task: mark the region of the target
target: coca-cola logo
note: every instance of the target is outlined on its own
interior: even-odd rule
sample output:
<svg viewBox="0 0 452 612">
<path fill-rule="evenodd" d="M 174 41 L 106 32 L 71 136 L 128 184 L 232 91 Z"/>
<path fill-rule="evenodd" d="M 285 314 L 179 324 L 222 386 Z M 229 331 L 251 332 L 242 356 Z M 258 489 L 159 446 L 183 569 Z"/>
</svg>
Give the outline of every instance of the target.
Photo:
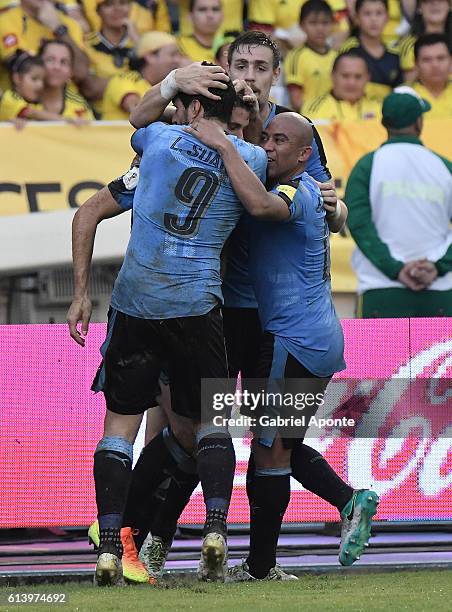
<svg viewBox="0 0 452 612">
<path fill-rule="evenodd" d="M 452 340 L 433 345 L 414 356 L 383 384 L 370 402 L 367 411 L 363 411 L 354 433 L 354 439 L 349 442 L 347 467 L 349 483 L 356 488 L 373 487 L 379 495 L 384 495 L 395 489 L 410 477 L 415 477 L 420 491 L 426 496 L 436 496 L 452 485 L 452 415 L 451 404 L 452 390 L 450 386 L 452 359 Z M 377 436 L 369 439 L 368 434 L 372 429 Z"/>
</svg>

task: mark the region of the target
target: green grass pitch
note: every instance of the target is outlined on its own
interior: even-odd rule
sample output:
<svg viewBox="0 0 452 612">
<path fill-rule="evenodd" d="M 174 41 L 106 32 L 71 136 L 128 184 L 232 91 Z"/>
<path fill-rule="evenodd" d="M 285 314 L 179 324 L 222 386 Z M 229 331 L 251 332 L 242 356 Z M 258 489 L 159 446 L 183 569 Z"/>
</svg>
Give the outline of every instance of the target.
<svg viewBox="0 0 452 612">
<path fill-rule="evenodd" d="M 303 575 L 298 582 L 278 582 L 219 585 L 199 583 L 188 579 L 176 579 L 165 581 L 162 587 L 140 586 L 98 588 L 86 583 L 19 587 L 4 587 L 0 589 L 0 610 L 33 610 L 40 612 L 59 609 L 63 612 L 76 611 L 84 612 L 171 611 L 221 612 L 272 611 L 309 612 L 370 611 L 389 610 L 396 612 L 404 610 L 415 611 L 450 611 L 452 598 L 452 570 L 427 571 L 363 574 Z M 23 593 L 65 593 L 68 601 L 64 604 L 8 604 L 8 595 Z"/>
</svg>

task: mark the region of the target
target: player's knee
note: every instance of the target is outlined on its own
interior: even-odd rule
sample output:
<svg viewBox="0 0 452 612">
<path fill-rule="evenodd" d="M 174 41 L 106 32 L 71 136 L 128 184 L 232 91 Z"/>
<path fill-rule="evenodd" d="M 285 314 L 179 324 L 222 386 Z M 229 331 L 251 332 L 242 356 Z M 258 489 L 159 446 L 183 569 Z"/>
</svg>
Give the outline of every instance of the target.
<svg viewBox="0 0 452 612">
<path fill-rule="evenodd" d="M 132 415 L 117 414 L 107 409 L 104 424 L 104 437 L 118 437 L 126 439 L 129 442 L 133 444 L 139 429 L 143 415 L 144 414 Z"/>
</svg>

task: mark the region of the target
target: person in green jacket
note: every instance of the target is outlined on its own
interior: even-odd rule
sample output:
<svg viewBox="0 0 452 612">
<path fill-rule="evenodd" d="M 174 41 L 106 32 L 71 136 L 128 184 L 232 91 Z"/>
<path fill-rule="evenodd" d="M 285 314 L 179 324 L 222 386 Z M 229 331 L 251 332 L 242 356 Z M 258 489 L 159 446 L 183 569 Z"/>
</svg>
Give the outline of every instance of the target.
<svg viewBox="0 0 452 612">
<path fill-rule="evenodd" d="M 420 139 L 423 123 L 423 114 L 432 108 L 409 87 L 402 87 L 384 98 L 381 121 L 388 131 L 388 139 L 380 148 L 362 157 L 352 170 L 346 188 L 345 201 L 349 209 L 348 226 L 357 246 L 352 258 L 352 265 L 357 275 L 359 300 L 358 316 L 365 318 L 388 317 L 419 317 L 452 316 L 452 232 L 449 225 L 452 215 L 452 162 L 425 148 Z"/>
</svg>

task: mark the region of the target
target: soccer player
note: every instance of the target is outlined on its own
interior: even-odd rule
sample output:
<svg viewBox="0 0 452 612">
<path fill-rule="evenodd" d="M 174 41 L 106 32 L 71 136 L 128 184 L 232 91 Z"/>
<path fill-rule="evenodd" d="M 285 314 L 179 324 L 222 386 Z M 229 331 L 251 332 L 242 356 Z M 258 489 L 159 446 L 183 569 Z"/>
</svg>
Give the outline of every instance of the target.
<svg viewBox="0 0 452 612">
<path fill-rule="evenodd" d="M 244 377 L 252 379 L 257 362 L 262 331 L 258 315 L 256 298 L 248 275 L 248 229 L 246 219 L 241 221 L 229 240 L 226 273 L 223 283 L 224 306 L 223 317 L 228 356 L 230 375 L 234 377 L 241 371 Z M 259 113 L 252 117 L 252 135 L 268 126 L 275 116 L 290 110 L 269 101 L 269 93 L 273 82 L 278 78 L 280 58 L 278 49 L 272 39 L 261 32 L 247 32 L 238 37 L 231 45 L 229 51 L 229 73 L 232 79 L 244 79 L 256 95 L 259 105 Z M 304 444 L 298 444 L 292 454 L 292 474 L 306 489 L 318 495 L 336 507 L 340 513 L 346 512 L 348 504 L 354 504 L 355 491 L 337 475 L 318 451 Z M 336 202 L 335 192 L 330 183 L 331 176 L 326 165 L 326 159 L 318 132 L 313 128 L 312 153 L 307 164 L 307 172 L 318 181 L 325 181 L 321 187 L 330 230 L 339 231 L 345 221 L 346 209 Z M 162 87 L 154 87 L 143 98 L 131 114 L 131 121 L 136 128 L 159 118 L 169 100 L 162 93 Z M 345 535 L 347 531 L 349 515 L 356 522 L 360 517 L 359 510 L 353 515 L 349 512 L 342 515 L 344 537 L 341 543 L 341 553 L 346 545 Z M 152 455 L 144 452 L 137 463 L 145 474 L 145 461 L 152 465 Z M 132 198 L 132 191 L 113 194 L 115 198 Z M 170 522 L 174 520 L 169 511 L 167 517 Z M 168 551 L 167 541 L 161 550 Z M 164 564 L 164 553 L 159 559 Z M 178 512 L 176 503 L 173 508 Z"/>
<path fill-rule="evenodd" d="M 227 429 L 203 428 L 200 423 L 201 383 L 202 378 L 226 378 L 228 373 L 219 306 L 221 302 L 220 251 L 242 212 L 242 207 L 223 171 L 218 154 L 198 144 L 196 138 L 186 135 L 180 127 L 158 123 L 134 133 L 132 145 L 141 158 L 142 180 L 138 184 L 134 199 L 134 218 L 127 254 L 113 289 L 107 336 L 104 346 L 103 386 L 107 407 L 103 437 L 95 450 L 94 467 L 100 538 L 95 578 L 99 585 L 119 583 L 122 579 L 120 530 L 131 470 L 133 444 L 144 412 L 155 400 L 160 372 L 163 368 L 169 373 L 173 412 L 194 422 L 197 440 L 197 466 L 206 505 L 206 518 L 202 551 L 205 580 L 224 580 L 224 561 L 227 556 L 226 539 L 226 519 L 232 488 L 235 460 L 233 445 Z M 75 217 L 73 239 L 75 297 L 67 317 L 71 335 L 79 344 L 84 340 L 77 329 L 77 323 L 89 307 L 88 284 L 92 245 L 84 231 L 84 207 Z M 235 89 L 229 83 L 226 90 L 214 90 L 220 101 L 194 97 L 189 104 L 189 121 L 202 116 L 226 129 L 236 97 Z M 171 473 L 177 473 L 177 464 L 164 442 L 163 433 L 151 442 L 155 451 L 154 484 L 158 485 Z M 235 138 L 235 143 L 252 169 L 263 179 L 267 160 L 262 150 Z M 290 211 L 280 203 L 251 206 L 247 211 L 253 216 L 282 220 L 290 216 Z M 103 211 L 103 217 L 118 214 L 117 206 Z"/>
<path fill-rule="evenodd" d="M 269 193 L 235 153 L 222 132 L 201 119 L 185 130 L 190 134 L 199 134 L 202 141 L 220 153 L 234 188 L 243 203 L 250 206 L 261 201 L 272 202 L 282 198 L 291 212 L 290 218 L 283 223 L 262 223 L 252 219 L 249 224 L 249 269 L 259 308 L 259 314 L 264 332 L 255 374 L 257 378 L 285 380 L 292 383 L 284 388 L 293 394 L 308 390 L 314 393 L 323 393 L 333 373 L 345 369 L 342 330 L 332 302 L 329 267 L 329 230 L 319 188 L 305 171 L 307 161 L 312 151 L 312 128 L 307 120 L 294 113 L 278 115 L 263 132 L 263 145 L 268 157 L 268 178 L 275 186 Z M 230 572 L 231 581 L 294 579 L 276 566 L 276 547 L 282 520 L 290 498 L 291 442 L 265 432 L 265 437 L 254 437 L 252 449 L 255 469 L 247 484 L 251 513 L 250 553 L 248 559 Z M 375 514 L 379 497 L 372 491 L 360 491 L 353 497 L 362 514 L 361 529 L 356 525 L 347 539 L 344 557 L 360 557 L 357 553 L 370 536 L 371 517 Z M 302 429 L 292 433 L 300 442 L 306 430 Z M 303 413 L 315 414 L 318 406 L 314 406 Z"/>
</svg>

